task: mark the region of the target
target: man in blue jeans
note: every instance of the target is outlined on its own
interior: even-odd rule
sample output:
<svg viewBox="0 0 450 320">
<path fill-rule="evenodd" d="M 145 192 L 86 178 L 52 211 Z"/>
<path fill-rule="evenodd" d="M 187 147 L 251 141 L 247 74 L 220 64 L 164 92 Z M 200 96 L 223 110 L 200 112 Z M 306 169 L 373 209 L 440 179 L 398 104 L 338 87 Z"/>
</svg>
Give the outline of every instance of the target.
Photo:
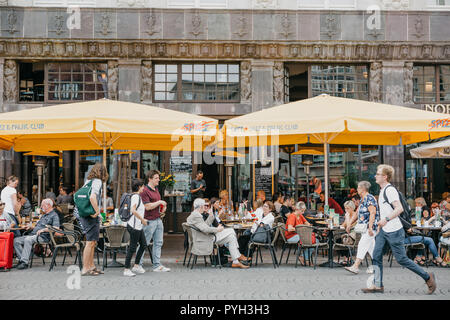
<svg viewBox="0 0 450 320">
<path fill-rule="evenodd" d="M 167 272 L 171 270 L 160 264 L 161 252 L 163 241 L 164 228 L 162 222 L 160 212 L 164 212 L 167 208 L 167 203 L 163 201 L 157 188 L 160 180 L 160 173 L 156 170 L 151 170 L 147 175 L 148 184 L 144 187 L 144 191 L 140 195 L 145 208 L 144 219 L 147 220 L 147 226 L 142 227 L 146 238 L 147 244 L 149 244 L 153 238 L 153 248 L 152 252 L 153 268 L 153 272 Z M 144 260 L 144 256 L 143 254 L 139 264 L 142 265 Z"/>
<path fill-rule="evenodd" d="M 375 247 L 373 253 L 374 274 L 375 278 L 374 283 L 371 287 L 362 289 L 364 293 L 384 293 L 383 278 L 383 249 L 386 243 L 390 246 L 395 258 L 400 265 L 412 271 L 421 277 L 425 281 L 428 288 L 428 294 L 432 294 L 436 288 L 436 283 L 434 273 L 428 274 L 420 267 L 407 257 L 404 245 L 405 233 L 401 222 L 399 216 L 403 211 L 398 192 L 390 183 L 394 173 L 394 167 L 383 164 L 378 166 L 375 178 L 377 183 L 381 187 L 379 198 L 380 218 L 382 219 L 378 222 L 378 232 L 375 239 Z M 386 192 L 388 203 L 384 199 L 384 194 Z"/>
</svg>

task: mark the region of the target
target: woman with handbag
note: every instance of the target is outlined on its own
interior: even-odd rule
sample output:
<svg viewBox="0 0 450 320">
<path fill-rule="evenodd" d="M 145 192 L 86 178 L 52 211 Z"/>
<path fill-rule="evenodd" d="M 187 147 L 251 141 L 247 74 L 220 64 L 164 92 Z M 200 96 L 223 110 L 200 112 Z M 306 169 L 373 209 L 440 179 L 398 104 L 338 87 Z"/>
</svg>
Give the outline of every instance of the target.
<svg viewBox="0 0 450 320">
<path fill-rule="evenodd" d="M 372 256 L 375 244 L 375 237 L 377 230 L 377 224 L 380 219 L 379 207 L 374 196 L 369 193 L 369 191 L 371 184 L 367 181 L 362 181 L 358 183 L 358 193 L 361 198 L 360 204 L 358 210 L 358 221 L 355 227 L 355 232 L 361 234 L 361 238 L 358 245 L 357 258 L 354 264 L 350 267 L 345 267 L 346 270 L 354 274 L 358 274 L 359 270 L 359 266 L 368 252 L 372 258 Z M 367 273 L 373 273 L 372 267 L 368 267 Z"/>
</svg>

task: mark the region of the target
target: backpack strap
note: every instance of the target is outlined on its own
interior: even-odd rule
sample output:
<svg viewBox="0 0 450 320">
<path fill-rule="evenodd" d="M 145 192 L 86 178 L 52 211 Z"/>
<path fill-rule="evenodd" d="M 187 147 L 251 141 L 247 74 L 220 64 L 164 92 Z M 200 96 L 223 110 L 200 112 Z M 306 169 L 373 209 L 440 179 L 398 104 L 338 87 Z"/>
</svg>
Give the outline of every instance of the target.
<svg viewBox="0 0 450 320">
<path fill-rule="evenodd" d="M 384 202 L 386 202 L 390 205 L 393 210 L 394 208 L 394 206 L 390 203 L 386 194 L 386 192 L 387 188 L 392 187 L 398 192 L 396 188 L 391 184 L 389 184 L 384 190 L 383 194 Z"/>
</svg>

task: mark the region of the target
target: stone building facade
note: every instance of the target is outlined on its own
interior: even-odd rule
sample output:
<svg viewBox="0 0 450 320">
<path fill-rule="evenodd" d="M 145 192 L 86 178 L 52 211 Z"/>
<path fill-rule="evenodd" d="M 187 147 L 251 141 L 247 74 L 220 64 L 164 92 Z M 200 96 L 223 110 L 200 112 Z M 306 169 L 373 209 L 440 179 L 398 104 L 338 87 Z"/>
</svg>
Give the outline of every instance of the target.
<svg viewBox="0 0 450 320">
<path fill-rule="evenodd" d="M 443 112 L 448 112 L 448 101 L 431 98 L 429 102 L 416 98 L 413 67 L 418 66 L 438 66 L 450 64 L 450 15 L 449 5 L 439 5 L 429 1 L 396 1 L 293 1 L 281 0 L 211 1 L 195 0 L 189 1 L 99 0 L 85 1 L 85 7 L 70 9 L 63 7 L 73 3 L 62 1 L 5 0 L 0 5 L 1 36 L 0 41 L 0 112 L 6 112 L 48 105 L 62 100 L 62 83 L 58 89 L 51 86 L 52 66 L 63 62 L 100 65 L 107 79 L 105 90 L 97 88 L 66 102 L 102 97 L 155 105 L 165 108 L 214 117 L 223 120 L 289 101 L 289 87 L 286 83 L 290 66 L 305 66 L 308 71 L 306 95 L 312 96 L 311 66 L 335 65 L 344 66 L 365 66 L 367 81 L 366 93 L 369 100 L 420 108 L 434 108 L 441 103 Z M 203 98 L 197 99 L 177 91 L 175 99 L 167 87 L 160 92 L 166 94 L 163 99 L 155 99 L 156 88 L 169 83 L 170 71 L 159 73 L 154 67 L 173 65 L 179 69 L 173 73 L 178 85 L 189 85 L 178 65 L 196 63 L 217 65 L 215 71 L 218 80 L 219 66 L 228 65 L 228 80 L 232 77 L 230 65 L 238 64 L 238 89 L 229 82 L 226 93 L 218 99 L 219 83 L 214 88 L 213 97 L 206 101 L 209 89 L 204 87 Z M 4 151 L 0 153 L 0 178 L 14 173 L 26 180 L 31 171 L 31 163 L 18 153 Z M 23 83 L 20 69 L 25 65 L 39 66 L 43 76 L 39 97 L 25 102 L 20 93 Z M 395 166 L 399 173 L 395 182 L 405 187 L 405 146 L 389 146 L 382 148 L 382 160 Z M 76 153 L 65 152 L 63 156 L 63 172 L 73 180 Z M 158 74 L 166 75 L 166 82 L 158 80 Z M 59 90 L 59 100 L 55 98 L 53 90 Z M 26 189 L 32 188 L 30 180 Z"/>
</svg>

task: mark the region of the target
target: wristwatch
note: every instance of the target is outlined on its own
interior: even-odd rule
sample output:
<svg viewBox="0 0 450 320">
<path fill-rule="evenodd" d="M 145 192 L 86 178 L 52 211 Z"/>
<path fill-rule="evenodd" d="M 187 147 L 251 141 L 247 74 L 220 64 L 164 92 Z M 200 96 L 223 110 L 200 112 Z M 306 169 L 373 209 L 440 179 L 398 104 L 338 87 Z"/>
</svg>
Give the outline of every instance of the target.
<svg viewBox="0 0 450 320">
<path fill-rule="evenodd" d="M 391 218 L 387 217 L 385 218 L 388 223 L 390 220 L 390 219 Z"/>
</svg>

